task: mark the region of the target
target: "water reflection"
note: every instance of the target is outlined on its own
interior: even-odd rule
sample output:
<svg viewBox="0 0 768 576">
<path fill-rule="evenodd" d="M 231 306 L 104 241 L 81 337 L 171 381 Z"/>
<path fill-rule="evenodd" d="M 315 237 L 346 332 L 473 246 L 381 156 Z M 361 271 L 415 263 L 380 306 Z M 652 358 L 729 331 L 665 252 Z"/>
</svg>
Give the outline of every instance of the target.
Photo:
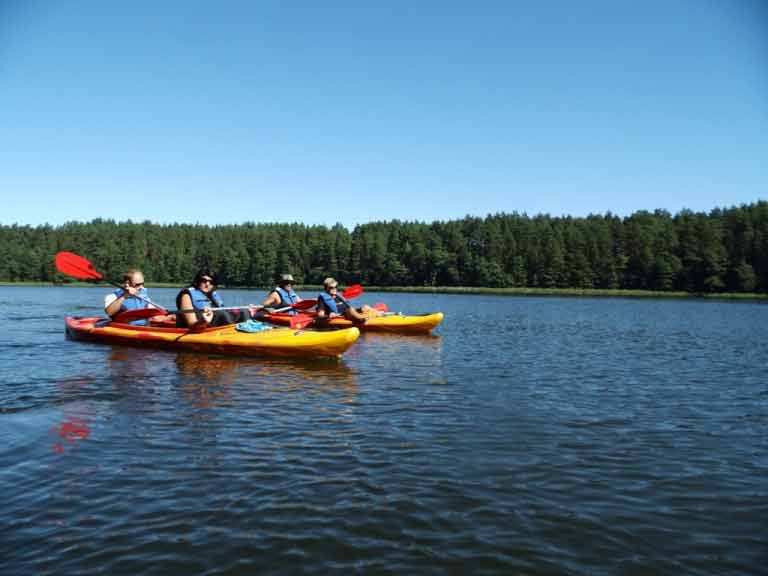
<svg viewBox="0 0 768 576">
<path fill-rule="evenodd" d="M 269 394 L 280 394 L 302 392 L 309 394 L 343 393 L 343 401 L 351 401 L 357 393 L 357 372 L 349 367 L 343 360 L 325 359 L 311 360 L 289 359 L 271 359 L 223 356 L 184 352 L 172 353 L 139 349 L 128 347 L 113 347 L 106 359 L 110 379 L 116 387 L 130 397 L 134 398 L 157 394 L 157 383 L 166 383 L 173 389 L 181 392 L 186 403 L 199 408 L 207 408 L 231 401 L 233 395 L 247 394 L 249 390 Z"/>
<path fill-rule="evenodd" d="M 445 378 L 443 368 L 443 339 L 439 336 L 430 334 L 418 335 L 402 335 L 382 333 L 370 334 L 366 333 L 358 349 L 361 359 L 366 365 L 384 373 L 396 374 L 406 366 L 409 374 L 426 376 L 430 383 L 445 383 Z"/>
<path fill-rule="evenodd" d="M 278 360 L 272 360 L 253 366 L 253 370 L 250 374 L 250 382 L 251 388 L 257 386 L 262 393 L 279 395 L 289 393 L 302 393 L 311 395 L 332 393 L 341 395 L 340 401 L 347 403 L 353 402 L 358 392 L 358 374 L 342 361 L 332 360 L 325 360 L 294 362 L 289 362 Z"/>
<path fill-rule="evenodd" d="M 170 365 L 168 355 L 162 352 L 136 348 L 115 346 L 111 349 L 107 359 L 107 366 L 115 384 L 120 388 L 127 384 L 134 385 L 154 378 Z"/>
<path fill-rule="evenodd" d="M 74 416 L 70 416 L 60 423 L 57 429 L 57 433 L 61 441 L 57 442 L 53 445 L 53 451 L 60 454 L 66 451 L 64 446 L 69 446 L 77 441 L 84 440 L 90 435 L 90 427 L 86 419 Z"/>
<path fill-rule="evenodd" d="M 345 397 L 344 401 L 350 401 L 357 392 L 357 374 L 341 361 L 333 360 L 297 360 L 242 358 L 179 353 L 175 359 L 179 377 L 179 385 L 187 400 L 199 407 L 206 407 L 230 399 L 230 389 L 234 387 L 240 395 L 250 390 L 258 390 L 260 394 L 283 394 L 301 391 L 310 394 L 332 392 L 342 392 Z"/>
<path fill-rule="evenodd" d="M 178 353 L 174 359 L 178 371 L 178 375 L 185 379 L 196 378 L 209 382 L 221 382 L 227 384 L 232 383 L 236 378 L 237 371 L 241 363 L 241 359 L 224 356 L 215 356 L 202 354 L 188 353 Z"/>
<path fill-rule="evenodd" d="M 409 335 L 381 332 L 382 333 L 371 332 L 363 334 L 365 341 L 372 345 L 387 350 L 391 350 L 402 347 L 407 348 L 416 352 L 421 352 L 439 355 L 442 351 L 443 340 L 441 336 L 434 334 L 407 334 Z"/>
<path fill-rule="evenodd" d="M 213 405 L 228 401 L 231 397 L 230 386 L 237 378 L 237 373 L 240 361 L 236 358 L 198 354 L 178 353 L 175 357 L 175 362 L 179 378 L 178 384 L 183 396 L 188 403 L 199 408 L 209 408 Z"/>
<path fill-rule="evenodd" d="M 55 429 L 55 434 L 57 438 L 52 447 L 54 453 L 61 454 L 70 449 L 77 443 L 86 439 L 90 436 L 91 432 L 90 422 L 93 418 L 93 411 L 87 403 L 81 402 L 73 402 L 62 407 L 62 419 Z M 62 379 L 56 383 L 58 389 L 65 395 L 79 392 L 94 383 L 91 378 L 83 378 Z"/>
</svg>

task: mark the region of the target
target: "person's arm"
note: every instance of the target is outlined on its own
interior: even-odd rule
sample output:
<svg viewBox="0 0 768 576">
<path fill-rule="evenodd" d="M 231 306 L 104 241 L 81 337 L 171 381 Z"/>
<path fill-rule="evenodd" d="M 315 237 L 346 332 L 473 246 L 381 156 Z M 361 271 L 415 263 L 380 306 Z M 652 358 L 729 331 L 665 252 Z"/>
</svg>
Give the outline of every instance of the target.
<svg viewBox="0 0 768 576">
<path fill-rule="evenodd" d="M 125 293 L 124 293 L 114 299 L 105 309 L 108 316 L 113 317 L 118 314 L 120 310 L 125 299 Z"/>
<path fill-rule="evenodd" d="M 198 321 L 197 313 L 193 309 L 191 297 L 187 294 L 183 294 L 180 299 L 181 309 L 178 313 L 183 315 L 186 325 L 191 328 L 194 327 L 204 327 L 213 320 L 213 312 L 207 307 L 202 310 L 202 320 Z"/>
<path fill-rule="evenodd" d="M 120 304 L 116 307 L 114 305 L 117 302 L 118 298 L 115 294 L 111 293 L 106 295 L 104 299 L 104 310 L 106 314 L 111 317 L 118 312 L 116 311 L 112 311 L 116 308 L 119 310 Z"/>
<path fill-rule="evenodd" d="M 105 312 L 111 317 L 112 317 L 119 313 L 125 299 L 130 296 L 134 296 L 138 293 L 137 289 L 129 286 L 125 286 L 120 296 L 114 297 L 114 294 L 105 296 Z M 111 295 L 115 299 L 109 299 Z"/>
<path fill-rule="evenodd" d="M 280 298 L 276 291 L 272 290 L 262 303 L 263 307 L 273 307 L 277 306 L 280 302 Z"/>
<path fill-rule="evenodd" d="M 334 304 L 337 306 L 338 314 L 352 320 L 358 320 L 360 319 L 356 313 L 357 312 L 348 300 L 341 294 L 337 294 L 334 300 Z"/>
</svg>

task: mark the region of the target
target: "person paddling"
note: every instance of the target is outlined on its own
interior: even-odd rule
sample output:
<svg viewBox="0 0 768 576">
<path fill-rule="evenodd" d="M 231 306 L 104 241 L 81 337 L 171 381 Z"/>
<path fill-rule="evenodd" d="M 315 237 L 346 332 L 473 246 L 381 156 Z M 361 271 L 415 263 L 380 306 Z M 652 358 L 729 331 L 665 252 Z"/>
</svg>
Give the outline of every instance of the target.
<svg viewBox="0 0 768 576">
<path fill-rule="evenodd" d="M 302 300 L 293 289 L 295 282 L 292 274 L 282 274 L 278 284 L 268 295 L 262 303 L 265 308 L 279 308 L 277 309 L 287 308 L 301 301 Z M 295 315 L 296 311 L 293 309 L 289 312 Z"/>
<path fill-rule="evenodd" d="M 357 308 L 353 307 L 348 300 L 338 293 L 338 283 L 333 277 L 329 277 L 324 280 L 323 287 L 325 291 L 318 295 L 317 302 L 317 310 L 318 318 L 325 318 L 329 319 L 339 316 L 343 316 L 352 321 L 356 322 L 363 323 L 369 318 L 378 316 L 379 312 L 367 305 Z"/>
<path fill-rule="evenodd" d="M 112 318 L 125 311 L 149 308 L 156 308 L 150 302 L 147 289 L 145 287 L 143 274 L 140 270 L 133 268 L 129 268 L 123 275 L 123 283 L 122 287 L 105 296 L 104 301 L 104 311 Z M 146 325 L 148 321 L 145 319 L 140 319 L 129 322 L 133 325 Z"/>
<path fill-rule="evenodd" d="M 200 329 L 210 326 L 221 326 L 245 321 L 251 318 L 251 311 L 247 308 L 236 310 L 211 310 L 223 306 L 223 301 L 215 289 L 218 284 L 216 277 L 210 270 L 202 269 L 197 273 L 190 286 L 180 291 L 176 298 L 176 303 L 178 310 L 176 317 L 178 327 L 192 327 Z"/>
</svg>

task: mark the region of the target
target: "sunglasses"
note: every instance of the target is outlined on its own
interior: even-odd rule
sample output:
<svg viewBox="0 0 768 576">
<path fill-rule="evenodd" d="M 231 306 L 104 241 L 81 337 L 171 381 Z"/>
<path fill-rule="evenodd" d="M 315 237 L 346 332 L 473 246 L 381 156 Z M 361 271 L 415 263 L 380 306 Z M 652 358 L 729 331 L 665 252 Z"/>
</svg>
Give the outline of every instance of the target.
<svg viewBox="0 0 768 576">
<path fill-rule="evenodd" d="M 144 286 L 144 282 L 140 282 L 142 283 L 131 283 L 131 286 L 134 287 L 139 288 L 137 287 L 142 287 Z"/>
<path fill-rule="evenodd" d="M 214 280 L 212 278 L 206 277 L 204 277 L 200 279 L 200 283 L 206 283 L 215 284 Z"/>
</svg>

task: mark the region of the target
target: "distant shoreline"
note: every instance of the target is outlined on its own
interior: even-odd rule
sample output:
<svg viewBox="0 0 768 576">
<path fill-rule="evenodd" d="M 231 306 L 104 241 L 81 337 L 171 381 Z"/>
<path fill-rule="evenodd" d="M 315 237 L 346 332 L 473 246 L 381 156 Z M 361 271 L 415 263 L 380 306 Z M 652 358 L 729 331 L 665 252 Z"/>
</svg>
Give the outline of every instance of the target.
<svg viewBox="0 0 768 576">
<path fill-rule="evenodd" d="M 439 287 L 419 286 L 387 287 L 370 285 L 365 287 L 365 291 L 376 292 L 483 295 L 519 296 L 601 297 L 610 298 L 668 298 L 750 300 L 768 300 L 768 294 L 760 293 L 693 293 L 678 291 L 667 292 L 643 290 L 599 289 L 556 288 L 532 288 L 520 287 L 500 288 L 478 287 Z M 50 282 L 0 282 L 0 286 L 61 287 L 89 287 L 103 289 L 109 289 L 112 285 L 81 282 L 54 283 Z M 221 288 L 261 291 L 267 292 L 272 287 L 234 286 L 224 286 Z M 148 288 L 177 288 L 181 289 L 181 285 L 174 283 L 147 283 Z M 319 291 L 323 288 L 318 285 L 302 285 L 296 287 L 297 292 L 308 292 Z"/>
<path fill-rule="evenodd" d="M 521 296 L 541 296 L 631 298 L 694 298 L 745 300 L 768 300 L 768 294 L 758 293 L 694 293 L 679 291 L 671 291 L 667 292 L 644 290 L 556 288 L 531 288 L 521 287 L 499 288 L 475 287 L 388 287 L 366 286 L 367 290 L 379 292 L 395 292 L 484 295 Z"/>
</svg>

